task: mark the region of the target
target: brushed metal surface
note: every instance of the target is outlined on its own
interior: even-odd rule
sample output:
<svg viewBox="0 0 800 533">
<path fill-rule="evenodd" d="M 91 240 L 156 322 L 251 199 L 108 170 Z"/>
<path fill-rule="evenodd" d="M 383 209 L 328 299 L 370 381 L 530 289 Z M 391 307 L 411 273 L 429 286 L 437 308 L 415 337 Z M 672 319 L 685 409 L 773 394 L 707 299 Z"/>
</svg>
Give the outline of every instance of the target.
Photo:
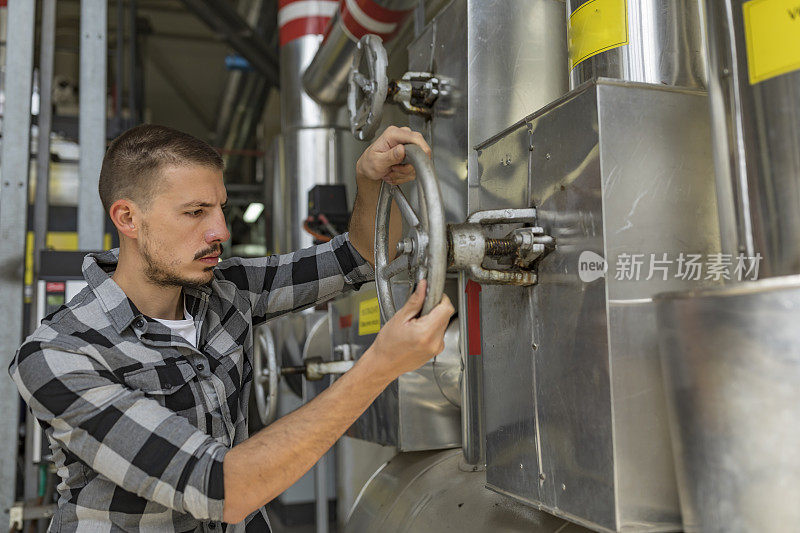
<svg viewBox="0 0 800 533">
<path fill-rule="evenodd" d="M 534 110 L 567 91 L 567 79 L 564 4 L 556 0 L 453 0 L 435 17 L 409 46 L 409 70 L 431 72 L 447 81 L 451 94 L 435 104 L 432 120 L 426 121 L 418 117 L 408 117 L 411 127 L 422 132 L 433 149 L 434 164 L 444 200 L 445 218 L 448 223 L 460 223 L 480 207 L 476 195 L 469 196 L 472 185 L 469 175 L 477 175 L 477 162 L 467 164 L 470 147 L 510 124 L 519 117 Z M 466 452 L 470 462 L 483 463 L 482 423 L 476 415 L 482 412 L 481 376 L 472 376 L 480 367 L 480 355 L 472 355 L 465 367 L 464 383 L 472 388 L 464 394 L 464 432 L 475 440 Z M 527 183 L 527 155 L 521 155 L 516 161 L 525 161 L 520 183 Z M 524 205 L 527 194 L 525 184 L 514 200 Z M 522 152 L 527 153 L 527 144 L 522 142 Z M 458 299 L 463 299 L 462 291 L 458 291 Z M 452 31 L 455 27 L 466 31 Z M 463 312 L 460 320 L 467 320 Z"/>
<path fill-rule="evenodd" d="M 517 121 L 520 117 L 535 111 L 568 91 L 565 9 L 563 0 L 469 0 L 468 5 L 468 90 L 469 110 L 468 143 L 471 148 Z M 477 210 L 470 204 L 470 212 Z"/>
<path fill-rule="evenodd" d="M 657 331 L 652 296 L 668 288 L 697 286 L 698 281 L 648 279 L 646 268 L 639 281 L 617 281 L 614 267 L 620 254 L 713 253 L 720 249 L 705 94 L 697 91 L 601 80 L 579 88 L 479 146 L 480 193 L 499 205 L 517 207 L 519 191 L 528 190 L 524 207 L 536 207 L 540 225 L 555 239 L 556 249 L 539 263 L 539 284 L 527 290 L 482 292 L 482 319 L 487 438 L 487 483 L 494 489 L 568 519 L 604 531 L 673 531 L 681 528 L 657 346 Z M 519 173 L 500 163 L 499 154 L 520 146 L 525 135 L 529 139 L 526 184 L 517 183 Z M 578 259 L 586 250 L 608 260 L 608 272 L 594 281 L 581 281 Z"/>
<path fill-rule="evenodd" d="M 302 84 L 302 75 L 316 53 L 323 39 L 322 35 L 304 35 L 291 41 L 280 48 L 281 116 L 282 132 L 301 127 L 307 128 L 336 126 L 349 129 L 349 120 L 344 110 L 340 108 L 321 106 L 306 93 Z"/>
<path fill-rule="evenodd" d="M 309 246 L 313 243 L 313 238 L 302 229 L 302 224 L 307 216 L 307 193 L 314 185 L 343 183 L 347 186 L 350 208 L 355 194 L 355 163 L 366 145 L 354 139 L 349 131 L 349 124 L 345 110 L 321 106 L 307 95 L 302 86 L 301 76 L 316 52 L 322 39 L 322 35 L 306 35 L 283 45 L 280 50 L 281 72 L 281 149 L 279 170 L 281 175 L 274 178 L 281 189 L 282 207 L 273 211 L 273 228 L 278 228 L 280 240 L 276 243 L 284 253 Z"/>
<path fill-rule="evenodd" d="M 467 55 L 467 33 L 463 31 L 443 31 L 438 27 L 444 23 L 449 28 L 467 28 L 467 0 L 456 0 L 443 9 L 426 27 L 424 32 L 409 45 L 409 71 L 431 72 L 440 79 L 447 80 L 450 94 L 445 98 L 439 98 L 433 108 L 433 117 L 428 123 L 419 117 L 408 117 L 412 128 L 425 132 L 432 149 L 437 178 L 444 201 L 446 223 L 464 222 L 467 215 L 467 190 L 466 186 L 468 141 L 467 136 L 467 75 L 469 59 Z"/>
<path fill-rule="evenodd" d="M 706 75 L 705 54 L 699 2 L 667 0 L 624 0 L 626 5 L 628 30 L 628 44 L 602 52 L 583 61 L 573 67 L 570 73 L 570 90 L 593 78 L 605 77 L 637 82 L 701 88 L 706 88 Z M 567 18 L 581 6 L 593 0 L 567 0 Z"/>
<path fill-rule="evenodd" d="M 529 508 L 484 488 L 484 472 L 464 472 L 459 470 L 460 452 L 456 450 L 439 452 L 423 452 L 399 454 L 383 465 L 362 489 L 348 517 L 344 531 L 355 533 L 382 531 L 386 533 L 417 532 L 441 532 L 484 533 L 490 531 L 508 533 L 578 533 L 589 531 L 544 512 Z"/>
<path fill-rule="evenodd" d="M 703 4 L 708 35 L 709 87 L 715 165 L 717 174 L 720 203 L 725 209 L 721 212 L 725 238 L 724 245 L 727 253 L 743 252 L 750 256 L 761 254 L 760 278 L 800 273 L 800 153 L 800 71 L 793 71 L 752 85 L 749 80 L 743 16 L 743 0 L 706 0 Z"/>
<path fill-rule="evenodd" d="M 800 401 L 800 330 L 796 327 L 800 316 L 800 278 L 796 275 L 740 284 L 723 289 L 684 294 L 666 294 L 657 298 L 660 345 L 676 461 L 685 532 L 737 533 L 755 531 L 786 532 L 795 531 L 800 520 L 800 448 L 796 445 L 800 416 L 797 406 Z"/>
</svg>

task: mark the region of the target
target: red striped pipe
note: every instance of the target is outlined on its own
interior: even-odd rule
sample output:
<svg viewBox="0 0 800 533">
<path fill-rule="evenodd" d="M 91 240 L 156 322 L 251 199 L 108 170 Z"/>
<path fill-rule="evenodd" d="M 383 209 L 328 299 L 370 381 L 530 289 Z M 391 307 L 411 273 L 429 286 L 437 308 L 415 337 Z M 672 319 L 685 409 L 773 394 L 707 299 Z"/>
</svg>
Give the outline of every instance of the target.
<svg viewBox="0 0 800 533">
<path fill-rule="evenodd" d="M 389 9 L 380 5 L 373 0 L 341 0 L 340 9 L 341 22 L 346 32 L 353 40 L 357 41 L 366 34 L 376 34 L 385 42 L 393 38 L 402 25 L 403 21 L 414 9 L 398 10 Z"/>
<path fill-rule="evenodd" d="M 329 21 L 334 15 L 339 6 L 339 0 L 279 0 L 278 11 L 278 19 L 280 47 L 300 37 L 307 35 L 319 35 L 324 34 Z"/>
</svg>

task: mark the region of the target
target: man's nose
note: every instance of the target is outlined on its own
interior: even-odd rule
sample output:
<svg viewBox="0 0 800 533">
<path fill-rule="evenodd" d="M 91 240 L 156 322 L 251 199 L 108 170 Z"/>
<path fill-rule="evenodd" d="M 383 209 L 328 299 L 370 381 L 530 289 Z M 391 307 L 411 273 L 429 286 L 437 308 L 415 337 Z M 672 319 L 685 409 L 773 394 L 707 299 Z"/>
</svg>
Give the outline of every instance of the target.
<svg viewBox="0 0 800 533">
<path fill-rule="evenodd" d="M 204 234 L 204 239 L 207 244 L 222 243 L 226 241 L 231 237 L 226 224 L 224 215 L 221 210 L 216 217 L 215 215 L 213 225 L 207 229 Z"/>
</svg>

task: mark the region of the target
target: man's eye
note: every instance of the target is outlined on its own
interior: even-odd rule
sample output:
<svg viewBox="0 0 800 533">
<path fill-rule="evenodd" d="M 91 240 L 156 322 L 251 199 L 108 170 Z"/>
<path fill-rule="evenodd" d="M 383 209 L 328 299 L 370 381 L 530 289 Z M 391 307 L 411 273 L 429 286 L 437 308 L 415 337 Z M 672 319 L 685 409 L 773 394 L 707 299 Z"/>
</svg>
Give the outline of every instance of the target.
<svg viewBox="0 0 800 533">
<path fill-rule="evenodd" d="M 200 209 L 198 210 L 196 210 L 188 212 L 185 214 L 196 217 L 201 215 L 203 211 Z"/>
</svg>

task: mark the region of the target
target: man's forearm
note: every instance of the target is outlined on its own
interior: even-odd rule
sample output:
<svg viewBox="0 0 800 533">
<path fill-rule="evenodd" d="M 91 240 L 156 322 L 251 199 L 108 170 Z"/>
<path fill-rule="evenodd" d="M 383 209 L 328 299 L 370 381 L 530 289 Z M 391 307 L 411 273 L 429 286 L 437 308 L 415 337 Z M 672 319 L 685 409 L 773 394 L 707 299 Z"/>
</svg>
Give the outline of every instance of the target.
<svg viewBox="0 0 800 533">
<path fill-rule="evenodd" d="M 244 519 L 247 515 L 270 501 L 289 487 L 315 464 L 391 381 L 370 366 L 371 357 L 362 357 L 355 366 L 312 401 L 270 425 L 229 451 L 224 460 L 225 500 L 224 513 L 226 522 L 235 523 Z"/>
<path fill-rule="evenodd" d="M 358 178 L 358 189 L 349 228 L 351 243 L 361 256 L 374 267 L 374 238 L 376 211 L 382 181 L 370 180 L 366 178 Z M 401 235 L 402 227 L 401 215 L 396 204 L 393 200 L 390 218 L 389 239 L 389 258 L 393 258 L 395 254 L 395 246 Z"/>
</svg>

